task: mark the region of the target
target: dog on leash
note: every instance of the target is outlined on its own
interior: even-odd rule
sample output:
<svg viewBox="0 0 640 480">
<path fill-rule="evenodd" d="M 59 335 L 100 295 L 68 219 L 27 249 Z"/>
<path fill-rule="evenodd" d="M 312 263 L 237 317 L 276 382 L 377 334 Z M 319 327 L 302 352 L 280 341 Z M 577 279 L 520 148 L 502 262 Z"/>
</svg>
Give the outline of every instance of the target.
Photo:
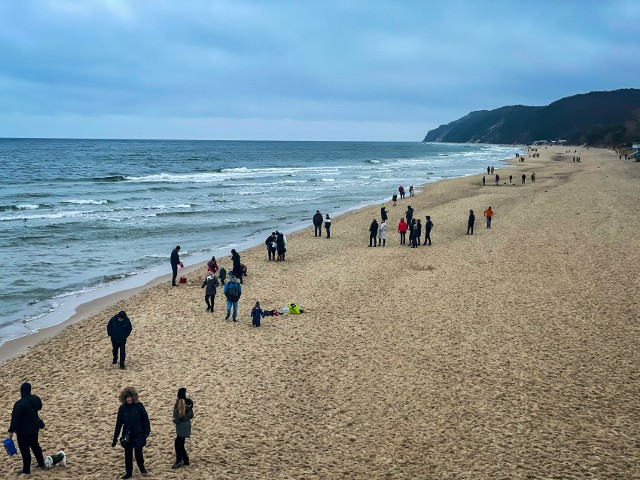
<svg viewBox="0 0 640 480">
<path fill-rule="evenodd" d="M 66 466 L 67 462 L 67 456 L 65 452 L 61 450 L 56 454 L 46 457 L 44 464 L 46 469 L 51 468 L 54 466 Z"/>
</svg>

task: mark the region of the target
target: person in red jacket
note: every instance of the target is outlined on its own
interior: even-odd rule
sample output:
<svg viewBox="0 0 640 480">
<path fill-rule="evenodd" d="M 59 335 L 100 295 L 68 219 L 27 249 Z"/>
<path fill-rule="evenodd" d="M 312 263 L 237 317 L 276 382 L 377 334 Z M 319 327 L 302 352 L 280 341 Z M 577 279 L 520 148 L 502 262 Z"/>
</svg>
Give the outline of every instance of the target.
<svg viewBox="0 0 640 480">
<path fill-rule="evenodd" d="M 404 218 L 401 218 L 401 220 L 398 225 L 398 231 L 400 234 L 400 244 L 405 244 L 406 242 L 406 233 L 408 229 L 408 226 Z"/>
</svg>

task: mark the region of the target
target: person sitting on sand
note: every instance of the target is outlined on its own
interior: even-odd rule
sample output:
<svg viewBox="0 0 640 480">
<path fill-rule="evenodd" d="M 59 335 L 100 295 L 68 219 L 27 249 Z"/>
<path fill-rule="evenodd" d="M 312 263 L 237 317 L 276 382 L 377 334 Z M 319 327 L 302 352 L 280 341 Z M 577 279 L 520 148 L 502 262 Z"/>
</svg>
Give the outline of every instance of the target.
<svg viewBox="0 0 640 480">
<path fill-rule="evenodd" d="M 406 244 L 406 233 L 408 229 L 408 225 L 404 218 L 401 218 L 401 219 L 398 225 L 398 232 L 400 235 L 400 244 Z"/>
<path fill-rule="evenodd" d="M 193 411 L 193 401 L 186 397 L 186 388 L 179 388 L 177 395 L 177 399 L 173 409 L 173 420 L 176 430 L 176 436 L 174 444 L 176 460 L 171 469 L 176 469 L 190 464 L 188 455 L 185 448 L 185 444 L 186 438 L 189 438 L 191 433 L 191 420 L 194 416 Z"/>
</svg>

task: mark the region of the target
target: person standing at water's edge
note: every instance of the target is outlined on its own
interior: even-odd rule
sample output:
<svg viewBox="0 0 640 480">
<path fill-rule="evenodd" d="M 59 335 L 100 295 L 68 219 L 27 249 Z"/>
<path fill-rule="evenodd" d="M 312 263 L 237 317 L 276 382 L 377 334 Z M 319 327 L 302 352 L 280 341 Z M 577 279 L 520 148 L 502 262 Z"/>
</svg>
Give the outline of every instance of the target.
<svg viewBox="0 0 640 480">
<path fill-rule="evenodd" d="M 471 210 L 469 211 L 468 224 L 467 235 L 473 235 L 473 231 L 475 222 L 475 217 L 474 212 L 475 211 Z"/>
<path fill-rule="evenodd" d="M 118 442 L 118 438 L 122 430 L 122 436 L 119 440 L 125 452 L 125 474 L 121 478 L 126 479 L 131 478 L 133 473 L 133 456 L 135 451 L 136 462 L 140 471 L 143 475 L 147 473 L 144 464 L 143 448 L 146 444 L 146 440 L 150 433 L 150 424 L 148 415 L 143 404 L 138 401 L 139 400 L 137 391 L 131 387 L 127 387 L 120 392 L 119 399 L 121 404 L 118 410 L 116 426 L 112 443 L 112 447 L 115 447 Z"/>
<path fill-rule="evenodd" d="M 226 315 L 225 320 L 229 319 L 231 312 L 232 307 L 233 309 L 233 321 L 236 322 L 237 320 L 237 314 L 238 302 L 242 294 L 242 289 L 241 285 L 237 282 L 235 276 L 231 274 L 229 282 L 228 281 L 224 288 L 224 293 L 227 299 L 227 311 Z"/>
<path fill-rule="evenodd" d="M 113 358 L 112 363 L 115 365 L 118 361 L 118 354 L 119 352 L 120 364 L 120 369 L 125 369 L 126 343 L 128 337 L 131 333 L 132 329 L 132 324 L 125 311 L 121 311 L 112 317 L 108 323 L 107 328 L 108 336 L 111 338 Z"/>
<path fill-rule="evenodd" d="M 172 286 L 177 286 L 176 281 L 178 266 L 183 267 L 183 265 L 180 261 L 179 255 L 180 249 L 179 244 L 171 253 L 170 259 L 170 263 L 172 268 Z"/>
<path fill-rule="evenodd" d="M 174 442 L 176 460 L 171 469 L 179 468 L 190 464 L 188 455 L 185 448 L 185 444 L 186 438 L 189 438 L 191 433 L 191 420 L 194 416 L 193 411 L 193 401 L 186 397 L 186 388 L 179 388 L 177 398 L 173 411 L 173 422 L 176 428 L 176 438 Z"/>
<path fill-rule="evenodd" d="M 21 399 L 15 402 L 12 412 L 10 425 L 8 430 L 10 439 L 16 433 L 20 453 L 22 457 L 23 465 L 22 470 L 17 474 L 30 474 L 31 462 L 31 458 L 30 451 L 33 451 L 35 457 L 39 468 L 44 468 L 45 466 L 42 450 L 39 444 L 38 437 L 39 430 L 44 426 L 37 413 L 42 409 L 42 403 L 39 397 L 31 394 L 31 385 L 28 383 L 23 383 L 20 389 Z"/>
<path fill-rule="evenodd" d="M 326 232 L 326 238 L 330 238 L 331 236 L 331 227 L 332 221 L 328 213 L 327 213 L 325 217 L 324 225 Z"/>
<path fill-rule="evenodd" d="M 322 237 L 322 231 L 321 233 L 322 227 L 323 219 L 322 215 L 319 210 L 317 210 L 313 217 L 314 232 L 314 236 L 318 237 L 318 236 Z"/>
<path fill-rule="evenodd" d="M 484 212 L 484 215 L 486 219 L 487 224 L 487 228 L 490 229 L 491 227 L 492 215 L 493 217 L 494 213 L 490 205 Z"/>
</svg>

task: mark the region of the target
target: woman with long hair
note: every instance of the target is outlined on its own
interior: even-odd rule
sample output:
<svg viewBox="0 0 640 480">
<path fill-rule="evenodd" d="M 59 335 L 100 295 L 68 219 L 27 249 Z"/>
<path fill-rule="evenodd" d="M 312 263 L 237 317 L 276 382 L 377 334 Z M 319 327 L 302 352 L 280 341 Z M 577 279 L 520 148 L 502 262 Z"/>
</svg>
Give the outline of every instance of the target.
<svg viewBox="0 0 640 480">
<path fill-rule="evenodd" d="M 175 445 L 176 459 L 175 464 L 171 467 L 174 469 L 189 465 L 189 458 L 185 448 L 185 444 L 186 438 L 189 438 L 191 433 L 191 420 L 193 417 L 193 401 L 186 397 L 186 388 L 179 388 L 177 398 L 173 411 L 173 421 L 176 427 L 176 438 L 174 444 Z"/>
<path fill-rule="evenodd" d="M 117 419 L 112 445 L 112 447 L 115 447 L 121 432 L 120 443 L 125 452 L 125 474 L 120 478 L 127 479 L 132 477 L 133 469 L 133 456 L 135 451 L 136 462 L 141 473 L 146 475 L 147 471 L 144 466 L 143 448 L 146 444 L 146 440 L 150 433 L 150 424 L 148 415 L 143 404 L 139 402 L 138 393 L 133 387 L 127 387 L 122 390 L 119 396 L 121 404 L 118 410 Z"/>
</svg>

